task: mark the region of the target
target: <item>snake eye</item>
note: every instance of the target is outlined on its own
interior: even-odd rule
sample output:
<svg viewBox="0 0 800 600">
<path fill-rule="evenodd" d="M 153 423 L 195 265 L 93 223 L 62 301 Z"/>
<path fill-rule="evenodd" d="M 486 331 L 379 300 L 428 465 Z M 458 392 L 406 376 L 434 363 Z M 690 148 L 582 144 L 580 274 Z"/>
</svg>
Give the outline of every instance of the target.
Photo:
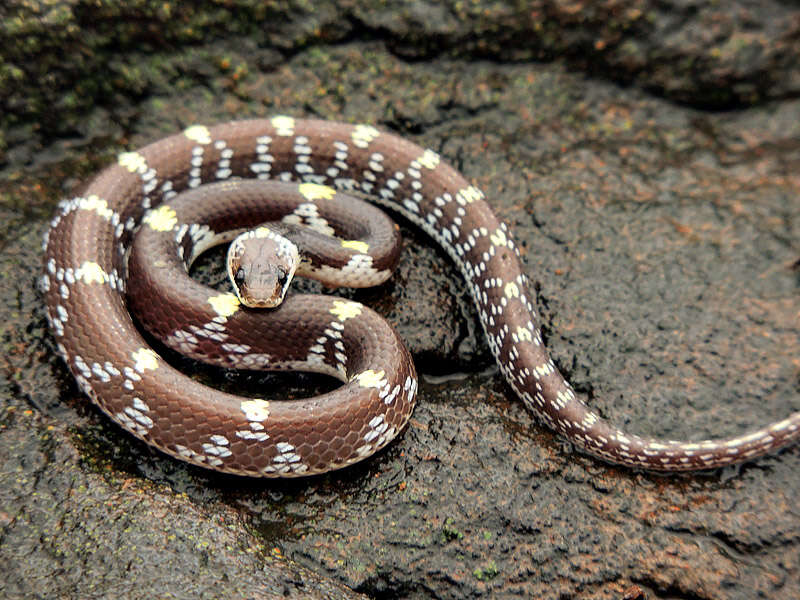
<svg viewBox="0 0 800 600">
<path fill-rule="evenodd" d="M 244 284 L 245 280 L 245 273 L 244 269 L 240 267 L 236 272 L 234 276 L 234 281 L 237 286 L 240 286 Z"/>
<path fill-rule="evenodd" d="M 281 286 L 285 286 L 288 279 L 288 274 L 285 269 L 281 268 L 283 267 L 278 267 L 277 272 L 278 270 L 278 280 Z"/>
</svg>

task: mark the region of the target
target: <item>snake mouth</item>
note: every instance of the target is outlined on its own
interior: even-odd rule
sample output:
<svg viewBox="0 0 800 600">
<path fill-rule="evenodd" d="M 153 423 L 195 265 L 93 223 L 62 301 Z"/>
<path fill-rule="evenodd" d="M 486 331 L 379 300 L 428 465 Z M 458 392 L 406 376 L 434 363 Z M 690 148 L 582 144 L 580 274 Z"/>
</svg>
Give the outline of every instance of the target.
<svg viewBox="0 0 800 600">
<path fill-rule="evenodd" d="M 241 303 L 250 308 L 276 308 L 282 303 L 285 294 L 283 288 L 262 289 L 256 286 L 253 290 L 250 286 L 240 287 L 235 286 L 236 293 Z"/>
<path fill-rule="evenodd" d="M 245 306 L 252 308 L 276 308 L 283 302 L 296 269 L 282 265 L 260 265 L 257 269 L 240 266 L 236 268 L 232 281 L 235 292 L 241 303 Z"/>
</svg>

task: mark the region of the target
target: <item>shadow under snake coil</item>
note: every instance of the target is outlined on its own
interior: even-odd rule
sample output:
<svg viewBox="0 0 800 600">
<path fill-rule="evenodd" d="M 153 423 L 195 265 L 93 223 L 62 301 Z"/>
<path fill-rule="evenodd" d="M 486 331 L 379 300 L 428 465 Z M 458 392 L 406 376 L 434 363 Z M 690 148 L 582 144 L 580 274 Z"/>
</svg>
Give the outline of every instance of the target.
<svg viewBox="0 0 800 600">
<path fill-rule="evenodd" d="M 293 181 L 351 191 L 398 212 L 431 236 L 457 264 L 473 297 L 490 347 L 507 382 L 530 409 L 575 446 L 605 461 L 649 470 L 670 471 L 705 469 L 747 460 L 800 439 L 800 413 L 731 439 L 685 442 L 646 439 L 620 431 L 582 402 L 557 370 L 544 347 L 526 276 L 509 229 L 494 216 L 482 193 L 432 151 L 372 127 L 278 116 L 267 120 L 236 121 L 211 127 L 196 126 L 133 152 L 127 152 L 95 178 L 81 196 L 62 202 L 45 238 L 45 272 L 41 280 L 50 324 L 60 352 L 83 391 L 113 420 L 140 439 L 181 460 L 220 471 L 251 476 L 296 477 L 329 471 L 357 462 L 379 450 L 402 430 L 413 409 L 418 380 L 408 353 L 389 325 L 363 324 L 373 314 L 359 303 L 328 297 L 316 309 L 291 295 L 279 309 L 261 311 L 273 322 L 264 330 L 270 352 L 239 342 L 231 335 L 239 318 L 253 312 L 240 306 L 236 296 L 207 290 L 205 303 L 214 317 L 192 323 L 192 309 L 185 306 L 183 315 L 162 317 L 174 325 L 173 346 L 202 346 L 231 365 L 264 365 L 267 358 L 302 369 L 334 374 L 345 384 L 329 394 L 290 403 L 238 397 L 205 387 L 173 369 L 148 346 L 127 312 L 127 256 L 135 231 L 145 220 L 171 232 L 179 245 L 188 237 L 202 244 L 199 226 L 174 221 L 157 208 L 179 192 L 214 182 L 245 179 Z M 276 321 L 284 313 L 304 332 L 280 335 L 285 326 Z M 315 212 L 314 194 L 297 214 L 306 223 Z M 351 251 L 352 265 L 368 262 L 355 242 Z M 367 337 L 369 349 L 355 348 Z"/>
</svg>

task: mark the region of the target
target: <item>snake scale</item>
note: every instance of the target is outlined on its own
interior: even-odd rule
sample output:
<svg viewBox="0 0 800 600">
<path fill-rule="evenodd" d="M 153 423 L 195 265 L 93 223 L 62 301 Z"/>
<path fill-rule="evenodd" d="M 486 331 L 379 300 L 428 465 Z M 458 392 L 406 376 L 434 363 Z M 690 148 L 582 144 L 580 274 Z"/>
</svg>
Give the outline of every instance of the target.
<svg viewBox="0 0 800 600">
<path fill-rule="evenodd" d="M 50 324 L 60 353 L 83 391 L 118 424 L 146 442 L 175 457 L 211 469 L 250 476 L 295 477 L 333 470 L 359 461 L 383 447 L 404 428 L 413 409 L 418 384 L 411 359 L 395 332 L 359 303 L 332 297 L 313 307 L 303 296 L 291 296 L 267 318 L 257 336 L 267 347 L 234 339 L 233 329 L 248 329 L 236 320 L 250 316 L 233 294 L 202 291 L 203 315 L 184 305 L 175 320 L 154 309 L 174 347 L 190 346 L 231 366 L 290 367 L 326 372 L 340 378 L 345 384 L 329 394 L 293 403 L 237 397 L 204 386 L 175 370 L 147 344 L 130 317 L 126 295 L 129 250 L 138 227 L 168 230 L 179 245 L 203 244 L 204 226 L 175 222 L 163 203 L 185 190 L 247 179 L 304 183 L 311 193 L 292 214 L 303 223 L 326 221 L 316 210 L 325 186 L 362 195 L 399 213 L 430 235 L 456 263 L 474 299 L 488 344 L 511 388 L 546 424 L 582 450 L 605 461 L 649 470 L 670 471 L 704 469 L 744 461 L 800 439 L 800 411 L 757 430 L 728 439 L 685 442 L 641 438 L 617 429 L 579 399 L 552 362 L 544 346 L 533 301 L 517 249 L 507 226 L 496 218 L 482 193 L 434 152 L 370 126 L 277 116 L 270 119 L 231 122 L 211 127 L 197 125 L 134 152 L 126 152 L 92 181 L 80 196 L 62 202 L 44 239 L 45 270 L 41 280 Z M 354 242 L 341 268 L 371 265 L 363 250 L 367 242 Z M 282 312 L 302 333 L 283 334 Z M 220 207 L 229 202 L 222 193 Z"/>
</svg>

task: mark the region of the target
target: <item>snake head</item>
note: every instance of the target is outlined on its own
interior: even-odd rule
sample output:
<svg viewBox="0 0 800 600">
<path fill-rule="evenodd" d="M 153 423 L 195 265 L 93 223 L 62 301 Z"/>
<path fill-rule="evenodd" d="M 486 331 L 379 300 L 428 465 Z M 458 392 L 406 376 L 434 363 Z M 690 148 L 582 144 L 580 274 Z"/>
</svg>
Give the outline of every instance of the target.
<svg viewBox="0 0 800 600">
<path fill-rule="evenodd" d="M 275 308 L 283 301 L 300 260 L 298 248 L 294 243 L 265 225 L 241 234 L 230 243 L 227 256 L 227 271 L 235 292 L 241 303 L 248 307 L 261 308 Z"/>
</svg>

